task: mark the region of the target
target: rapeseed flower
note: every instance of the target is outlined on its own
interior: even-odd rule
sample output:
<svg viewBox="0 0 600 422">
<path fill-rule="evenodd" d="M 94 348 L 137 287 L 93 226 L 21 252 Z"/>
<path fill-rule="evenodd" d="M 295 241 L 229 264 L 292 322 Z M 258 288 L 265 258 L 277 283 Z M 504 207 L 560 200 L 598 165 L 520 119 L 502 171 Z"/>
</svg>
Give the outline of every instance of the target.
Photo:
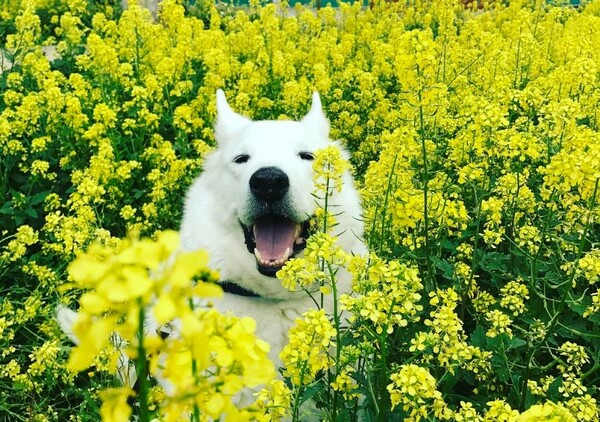
<svg viewBox="0 0 600 422">
<path fill-rule="evenodd" d="M 399 371 L 391 375 L 391 383 L 387 388 L 390 393 L 391 401 L 393 407 L 401 405 L 404 411 L 408 413 L 411 419 L 417 421 L 427 418 L 432 411 L 433 402 L 442 402 L 442 397 L 441 392 L 437 391 L 435 378 L 424 368 L 414 365 L 404 365 L 400 367 Z"/>
<path fill-rule="evenodd" d="M 564 407 L 551 402 L 547 402 L 541 405 L 535 405 L 519 416 L 518 421 L 521 422 L 545 421 L 566 422 L 575 422 L 576 420 L 570 412 Z"/>
<path fill-rule="evenodd" d="M 224 315 L 209 307 L 208 298 L 219 295 L 221 289 L 210 283 L 216 281 L 216 274 L 207 268 L 207 256 L 203 251 L 185 254 L 177 252 L 179 238 L 173 231 L 160 234 L 156 242 L 148 240 L 126 239 L 114 248 L 95 244 L 70 265 L 69 272 L 78 287 L 88 290 L 81 296 L 79 316 L 72 330 L 80 342 L 70 355 L 68 366 L 72 371 L 80 371 L 91 365 L 95 357 L 107 347 L 115 348 L 123 355 L 136 362 L 138 379 L 144 372 L 140 365 L 147 367 L 150 374 L 158 375 L 169 384 L 164 403 L 157 410 L 168 419 L 181 417 L 183 413 L 199 409 L 212 418 L 238 411 L 232 397 L 244 388 L 255 387 L 268 381 L 274 376 L 273 364 L 267 359 L 268 345 L 254 336 L 256 324 L 253 320 Z M 103 392 L 102 417 L 106 420 L 126 420 L 132 410 L 126 402 L 131 393 L 128 385 Z M 148 317 L 153 317 L 160 326 L 177 319 L 174 329 L 179 335 L 164 341 L 156 333 L 144 332 Z M 125 358 L 112 359 L 111 371 L 122 373 L 127 370 Z M 147 387 L 142 387 L 138 393 L 143 407 L 147 402 Z"/>
<path fill-rule="evenodd" d="M 328 368 L 332 365 L 332 358 L 329 353 L 332 341 L 337 333 L 323 309 L 306 312 L 303 317 L 296 320 L 296 325 L 289 331 L 289 341 L 280 354 L 284 367 L 283 374 L 289 378 L 294 385 L 299 386 L 310 384 L 314 379 L 317 373 Z"/>
</svg>

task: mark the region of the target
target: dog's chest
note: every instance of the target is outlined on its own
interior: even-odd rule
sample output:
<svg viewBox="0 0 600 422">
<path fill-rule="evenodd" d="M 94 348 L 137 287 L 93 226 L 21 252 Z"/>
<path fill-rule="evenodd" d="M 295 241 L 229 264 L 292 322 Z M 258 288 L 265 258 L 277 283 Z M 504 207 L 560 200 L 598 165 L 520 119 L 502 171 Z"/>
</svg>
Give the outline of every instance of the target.
<svg viewBox="0 0 600 422">
<path fill-rule="evenodd" d="M 281 367 L 281 361 L 279 357 L 280 352 L 287 342 L 289 329 L 295 324 L 295 320 L 308 310 L 314 307 L 314 303 L 309 298 L 305 298 L 297 300 L 277 301 L 267 300 L 261 298 L 247 297 L 226 293 L 221 298 L 217 299 L 213 302 L 214 306 L 221 312 L 225 313 L 229 312 L 238 317 L 252 317 L 256 322 L 256 336 L 270 344 L 271 348 L 269 354 L 270 359 L 274 362 L 277 367 Z"/>
</svg>

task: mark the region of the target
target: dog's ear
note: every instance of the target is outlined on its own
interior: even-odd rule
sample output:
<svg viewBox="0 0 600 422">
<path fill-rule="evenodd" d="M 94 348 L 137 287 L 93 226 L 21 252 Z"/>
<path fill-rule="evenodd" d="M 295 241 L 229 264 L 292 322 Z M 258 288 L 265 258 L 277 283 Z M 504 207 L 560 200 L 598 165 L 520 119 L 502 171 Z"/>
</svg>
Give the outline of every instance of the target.
<svg viewBox="0 0 600 422">
<path fill-rule="evenodd" d="M 312 103 L 311 108 L 305 117 L 301 121 L 301 123 L 313 130 L 325 138 L 328 138 L 329 134 L 329 122 L 324 113 L 322 109 L 321 101 L 318 92 L 314 92 L 312 98 Z"/>
<path fill-rule="evenodd" d="M 224 91 L 221 89 L 216 90 L 216 101 L 217 115 L 215 127 L 215 136 L 218 143 L 224 142 L 235 133 L 252 122 L 251 120 L 233 111 L 228 104 Z"/>
</svg>

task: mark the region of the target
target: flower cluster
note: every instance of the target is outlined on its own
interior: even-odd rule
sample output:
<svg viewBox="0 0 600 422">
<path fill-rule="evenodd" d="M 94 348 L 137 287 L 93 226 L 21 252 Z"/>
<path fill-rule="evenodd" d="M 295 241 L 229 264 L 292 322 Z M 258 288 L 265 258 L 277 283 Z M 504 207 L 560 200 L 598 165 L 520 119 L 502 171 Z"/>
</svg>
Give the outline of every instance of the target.
<svg viewBox="0 0 600 422">
<path fill-rule="evenodd" d="M 476 378 L 483 380 L 489 377 L 491 353 L 473 345 L 468 344 L 461 321 L 455 311 L 458 301 L 458 295 L 453 289 L 430 292 L 430 304 L 433 308 L 428 319 L 424 321 L 425 326 L 429 327 L 429 331 L 421 331 L 412 339 L 410 349 L 419 354 L 424 362 L 437 359 L 440 365 L 450 372 L 455 372 L 458 368 L 472 372 Z"/>
<path fill-rule="evenodd" d="M 415 269 L 395 261 L 386 262 L 373 254 L 369 257 L 353 257 L 348 270 L 354 275 L 353 293 L 340 297 L 341 307 L 350 313 L 349 322 L 356 324 L 359 330 L 363 328 L 367 330 L 374 328 L 377 334 L 384 332 L 391 335 L 396 327 L 406 327 L 409 322 L 415 322 L 419 320 L 419 313 L 424 309 L 420 304 L 422 284 Z"/>
<path fill-rule="evenodd" d="M 315 190 L 316 194 L 332 196 L 334 188 L 339 193 L 342 189 L 343 177 L 344 173 L 349 169 L 349 164 L 346 160 L 342 158 L 340 149 L 336 145 L 331 145 L 320 150 L 315 154 L 315 158 L 313 164 L 313 168 L 315 175 Z"/>
<path fill-rule="evenodd" d="M 266 422 L 284 420 L 284 418 L 288 417 L 292 406 L 292 393 L 282 380 L 275 379 L 264 388 L 257 394 L 257 406 L 263 410 L 264 415 L 257 417 L 257 420 Z"/>
<path fill-rule="evenodd" d="M 247 419 L 252 409 L 238 409 L 233 397 L 245 388 L 262 385 L 274 377 L 273 363 L 267 359 L 268 345 L 254 336 L 256 322 L 248 318 L 239 319 L 229 315 L 223 315 L 209 307 L 209 299 L 222 293 L 214 282 L 218 276 L 207 268 L 208 257 L 205 252 L 178 253 L 179 237 L 175 232 L 162 232 L 156 242 L 148 240 L 126 239 L 115 248 L 95 244 L 84 254 L 77 257 L 69 267 L 69 273 L 77 287 L 86 290 L 80 300 L 80 309 L 72 331 L 78 342 L 69 357 L 68 366 L 72 371 L 81 371 L 92 365 L 96 356 L 108 346 L 117 349 L 109 368 L 126 384 L 122 387 L 103 391 L 101 395 L 103 402 L 101 414 L 104 421 L 128 420 L 131 410 L 127 402 L 134 379 L 141 385 L 137 398 L 141 405 L 141 418 L 147 418 L 148 388 L 146 374 L 160 377 L 166 395 L 157 411 L 163 420 L 178 420 L 187 413 L 198 412 L 216 420 L 223 414 Z M 161 326 L 173 323 L 171 335 L 164 339 L 160 336 Z"/>
<path fill-rule="evenodd" d="M 436 417 L 445 420 L 443 410 L 444 406 L 441 394 L 436 388 L 436 379 L 425 369 L 416 365 L 403 365 L 398 372 L 391 375 L 391 379 L 392 383 L 387 386 L 390 393 L 391 401 L 393 407 L 401 405 L 404 411 L 409 412 L 409 420 L 418 421 L 427 417 L 432 414 Z"/>
<path fill-rule="evenodd" d="M 289 343 L 285 346 L 280 355 L 284 365 L 284 375 L 290 378 L 291 382 L 296 385 L 309 384 L 319 371 L 326 369 L 332 364 L 329 349 L 336 332 L 324 310 L 319 310 L 306 312 L 303 317 L 297 320 L 295 326 L 289 331 Z"/>
</svg>

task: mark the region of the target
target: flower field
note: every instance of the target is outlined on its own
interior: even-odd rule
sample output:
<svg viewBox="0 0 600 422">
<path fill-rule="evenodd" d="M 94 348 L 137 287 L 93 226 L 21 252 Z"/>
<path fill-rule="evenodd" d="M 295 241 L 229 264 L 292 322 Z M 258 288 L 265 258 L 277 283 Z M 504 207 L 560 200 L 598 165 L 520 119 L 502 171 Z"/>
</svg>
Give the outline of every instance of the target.
<svg viewBox="0 0 600 422">
<path fill-rule="evenodd" d="M 327 421 L 600 421 L 600 0 L 577 7 L 522 0 L 481 5 L 441 0 L 381 3 L 367 9 L 356 3 L 316 9 L 254 3 L 244 10 L 207 3 L 163 1 L 157 19 L 141 7 L 120 10 L 120 2 L 77 0 L 0 1 L 0 421 L 126 421 L 133 414 L 141 420 L 298 420 L 307 408 Z M 340 306 L 332 316 L 317 308 L 299 319 L 282 354 L 281 377 L 266 358 L 266 345 L 253 336 L 254 322 L 194 307 L 191 298 L 218 296 L 217 275 L 208 268 L 203 253 L 180 256 L 172 269 L 150 278 L 176 247 L 184 195 L 214 145 L 215 90 L 224 88 L 233 109 L 254 119 L 299 119 L 309 110 L 313 90 L 319 92 L 331 124 L 331 139 L 339 139 L 351 153 L 350 163 L 326 149 L 315 161 L 321 196 L 338 187 L 339 172 L 351 165 L 362 196 L 369 257 L 350 256 L 339 249 L 330 231 L 336 214 L 324 209 L 303 258 L 291 261 L 278 275 L 291 288 L 320 282 L 323 294 L 335 296 Z M 128 342 L 127 356 L 152 375 L 161 364 L 175 391 L 168 395 L 148 379 L 135 392 L 114 377 L 119 358 L 107 339 L 114 330 Z M 140 318 L 156 296 L 156 319 L 189 321 L 179 341 L 141 335 Z M 82 319 L 76 327 L 83 342 L 75 349 L 54 321 L 57 304 L 81 309 Z M 353 294 L 336 296 L 335 276 L 341 268 L 353 274 Z M 240 407 L 232 397 L 247 387 L 258 388 L 252 403 Z M 96 276 L 103 271 L 120 275 L 120 284 Z M 161 296 L 166 284 L 176 286 Z"/>
</svg>

